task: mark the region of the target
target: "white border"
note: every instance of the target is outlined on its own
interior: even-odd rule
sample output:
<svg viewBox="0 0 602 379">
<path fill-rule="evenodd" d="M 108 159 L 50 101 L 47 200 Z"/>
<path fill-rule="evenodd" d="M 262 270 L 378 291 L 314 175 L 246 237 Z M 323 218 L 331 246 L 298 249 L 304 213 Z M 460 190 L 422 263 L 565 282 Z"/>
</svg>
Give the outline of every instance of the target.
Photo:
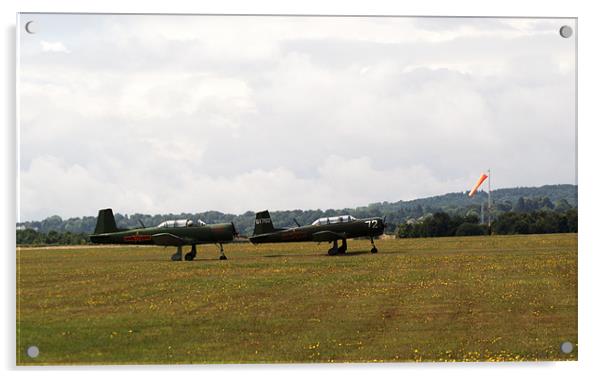
<svg viewBox="0 0 602 379">
<path fill-rule="evenodd" d="M 43 375 L 53 378 L 69 378 L 84 375 L 94 378 L 104 378 L 107 374 L 123 376 L 130 375 L 132 370 L 143 370 L 148 378 L 162 378 L 168 370 L 177 370 L 179 376 L 219 375 L 223 376 L 280 377 L 284 374 L 295 377 L 331 376 L 340 373 L 346 376 L 359 377 L 372 374 L 394 376 L 420 374 L 432 377 L 503 377 L 525 374 L 541 374 L 548 378 L 599 373 L 600 319 L 600 302 L 596 293 L 601 288 L 602 250 L 596 237 L 601 213 L 599 196 L 600 172 L 598 163 L 600 138 L 600 69 L 602 65 L 600 49 L 600 14 L 594 5 L 554 0 L 545 2 L 526 0 L 487 1 L 467 0 L 446 1 L 442 0 L 416 1 L 409 3 L 379 0 L 366 1 L 356 0 L 313 1 L 241 0 L 201 2 L 179 0 L 134 2 L 129 0 L 108 0 L 86 3 L 74 0 L 36 1 L 5 0 L 0 2 L 4 47 L 2 63 L 4 83 L 4 89 L 0 95 L 4 119 L 3 138 L 3 197 L 2 239 L 4 243 L 2 284 L 4 296 L 1 317 L 3 342 L 0 346 L 3 371 L 10 376 L 33 376 L 44 370 Z M 579 362 L 509 364 L 398 364 L 364 365 L 294 365 L 180 366 L 148 366 L 69 368 L 15 368 L 15 276 L 14 235 L 16 197 L 15 178 L 16 168 L 15 95 L 15 28 L 16 12 L 50 12 L 187 13 L 338 14 L 372 15 L 511 16 L 579 17 L 579 23 L 579 163 L 580 167 L 579 198 Z"/>
</svg>

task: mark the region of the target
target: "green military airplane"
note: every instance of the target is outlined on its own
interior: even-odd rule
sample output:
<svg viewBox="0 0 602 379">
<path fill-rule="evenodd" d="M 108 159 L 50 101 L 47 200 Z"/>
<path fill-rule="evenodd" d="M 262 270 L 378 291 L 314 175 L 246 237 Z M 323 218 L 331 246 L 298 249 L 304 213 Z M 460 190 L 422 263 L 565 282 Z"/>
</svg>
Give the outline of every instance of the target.
<svg viewBox="0 0 602 379">
<path fill-rule="evenodd" d="M 104 209 L 99 211 L 94 234 L 90 235 L 90 242 L 100 244 L 122 244 L 145 245 L 174 246 L 178 249 L 171 259 L 177 261 L 184 259 L 191 262 L 197 255 L 196 245 L 214 243 L 220 246 L 220 260 L 226 260 L 222 244 L 233 241 L 237 233 L 233 223 L 227 223 L 208 225 L 199 220 L 197 224 L 190 220 L 175 220 L 165 221 L 154 227 L 146 227 L 142 223 L 142 228 L 132 229 L 118 229 L 115 220 L 112 209 Z M 191 245 L 191 250 L 183 256 L 181 248 L 185 245 Z"/>
<path fill-rule="evenodd" d="M 333 243 L 333 247 L 328 250 L 328 255 L 335 255 L 345 253 L 347 249 L 347 238 L 369 237 L 372 245 L 371 253 L 379 252 L 374 243 L 374 237 L 382 235 L 386 226 L 384 219 L 377 217 L 358 219 L 348 215 L 342 216 L 320 218 L 312 223 L 311 225 L 301 226 L 295 221 L 298 227 L 288 228 L 274 228 L 269 212 L 266 210 L 256 214 L 254 233 L 249 239 L 253 244 L 281 242 L 297 242 L 308 241 Z M 338 247 L 338 240 L 342 240 L 342 245 Z"/>
</svg>

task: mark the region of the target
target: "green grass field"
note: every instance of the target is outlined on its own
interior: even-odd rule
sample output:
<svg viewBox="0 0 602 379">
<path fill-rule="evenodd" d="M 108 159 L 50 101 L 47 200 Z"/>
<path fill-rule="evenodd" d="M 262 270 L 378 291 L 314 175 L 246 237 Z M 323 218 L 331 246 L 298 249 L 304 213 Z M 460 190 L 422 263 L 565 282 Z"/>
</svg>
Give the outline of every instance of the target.
<svg viewBox="0 0 602 379">
<path fill-rule="evenodd" d="M 312 362 L 577 360 L 577 349 L 566 355 L 559 350 L 564 340 L 577 344 L 577 234 L 546 235 L 390 240 L 377 241 L 379 254 L 369 254 L 369 241 L 350 241 L 348 253 L 343 256 L 326 256 L 327 244 L 225 245 L 228 261 L 219 261 L 216 246 L 202 246 L 195 262 L 169 262 L 173 249 L 134 247 L 34 248 L 17 250 L 17 364 L 96 364 Z M 41 354 L 33 360 L 24 353 L 29 345 L 38 345 Z"/>
</svg>

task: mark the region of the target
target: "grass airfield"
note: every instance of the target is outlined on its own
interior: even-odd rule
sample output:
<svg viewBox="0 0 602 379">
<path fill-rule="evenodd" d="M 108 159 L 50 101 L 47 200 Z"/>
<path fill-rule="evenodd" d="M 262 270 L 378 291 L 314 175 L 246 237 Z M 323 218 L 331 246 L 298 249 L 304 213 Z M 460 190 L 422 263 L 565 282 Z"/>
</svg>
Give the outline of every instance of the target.
<svg viewBox="0 0 602 379">
<path fill-rule="evenodd" d="M 301 243 L 257 245 L 245 244 L 224 245 L 228 261 L 219 261 L 217 246 L 202 245 L 194 262 L 170 262 L 174 248 L 113 246 L 38 248 L 17 248 L 17 365 L 232 363 L 468 361 L 577 360 L 577 348 L 570 354 L 561 353 L 560 346 L 565 340 L 577 345 L 577 234 L 546 235 L 377 240 L 379 254 L 371 254 L 368 240 L 351 240 L 345 256 L 326 256 L 327 244 Z M 25 350 L 33 344 L 41 351 L 37 358 L 28 357 Z"/>
</svg>

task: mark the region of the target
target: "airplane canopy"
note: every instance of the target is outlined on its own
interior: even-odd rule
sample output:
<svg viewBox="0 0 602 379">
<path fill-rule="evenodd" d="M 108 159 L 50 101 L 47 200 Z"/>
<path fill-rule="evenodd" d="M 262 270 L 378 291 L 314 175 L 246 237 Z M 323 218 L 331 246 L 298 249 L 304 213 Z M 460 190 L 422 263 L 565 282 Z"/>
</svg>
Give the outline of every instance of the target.
<svg viewBox="0 0 602 379">
<path fill-rule="evenodd" d="M 169 220 L 161 222 L 157 227 L 160 228 L 169 228 L 186 227 L 190 227 L 194 226 L 194 222 L 192 220 L 186 219 L 182 219 L 178 220 Z"/>
<path fill-rule="evenodd" d="M 357 219 L 352 216 L 348 215 L 344 215 L 340 216 L 326 217 L 320 218 L 312 223 L 312 225 L 321 225 L 337 223 L 346 222 L 350 222 L 355 220 Z"/>
</svg>

